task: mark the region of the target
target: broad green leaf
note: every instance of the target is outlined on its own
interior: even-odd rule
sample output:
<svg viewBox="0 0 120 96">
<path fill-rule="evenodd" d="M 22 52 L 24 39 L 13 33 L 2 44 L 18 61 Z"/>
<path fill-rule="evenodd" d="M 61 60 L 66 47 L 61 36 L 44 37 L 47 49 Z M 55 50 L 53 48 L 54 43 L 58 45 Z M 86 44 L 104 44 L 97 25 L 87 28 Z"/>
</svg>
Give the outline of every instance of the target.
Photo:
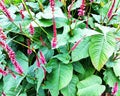
<svg viewBox="0 0 120 96">
<path fill-rule="evenodd" d="M 26 5 L 30 6 L 32 8 L 36 11 L 37 10 L 39 10 L 39 6 L 38 3 L 30 2 L 26 2 Z"/>
<path fill-rule="evenodd" d="M 4 82 L 0 81 L 0 94 L 2 94 L 3 88 L 3 83 Z"/>
<path fill-rule="evenodd" d="M 115 83 L 119 81 L 117 77 L 115 75 L 112 69 L 107 69 L 104 73 L 104 78 L 103 78 L 106 83 L 107 84 L 111 87 L 113 87 Z"/>
<path fill-rule="evenodd" d="M 57 38 L 58 42 L 56 48 L 60 48 L 58 47 L 63 46 L 68 42 L 69 37 L 68 34 L 69 30 L 69 26 L 64 26 L 63 34 L 61 34 L 57 35 Z"/>
<path fill-rule="evenodd" d="M 120 77 L 120 59 L 116 60 L 114 63 L 113 70 L 115 74 L 115 75 Z"/>
<path fill-rule="evenodd" d="M 108 69 L 104 71 L 106 72 L 102 73 L 104 74 L 104 78 L 103 79 L 105 82 L 107 84 L 111 87 L 113 88 L 114 85 L 117 81 L 118 85 L 118 91 L 115 96 L 120 96 L 120 88 L 119 90 L 120 86 L 120 79 L 117 78 L 114 73 L 112 69 Z"/>
<path fill-rule="evenodd" d="M 101 18 L 100 15 L 92 14 L 93 18 L 99 23 L 101 22 Z"/>
<path fill-rule="evenodd" d="M 79 80 L 77 76 L 75 74 L 72 78 L 72 79 L 69 84 L 69 85 L 62 89 L 61 92 L 64 96 L 76 96 L 76 90 L 77 92 L 76 88 L 77 89 L 76 87 Z"/>
<path fill-rule="evenodd" d="M 96 31 L 90 29 L 84 28 L 86 29 L 75 28 L 77 29 L 72 30 L 73 34 L 73 36 L 70 36 L 69 33 L 70 31 L 69 26 L 64 26 L 64 29 L 62 34 L 60 34 L 57 36 L 58 38 L 57 48 L 61 46 L 65 46 L 63 45 L 67 44 L 67 42 L 75 43 L 77 41 L 81 39 L 79 38 L 83 38 L 81 37 L 85 36 L 88 37 L 86 36 L 91 36 L 97 34 L 101 34 Z"/>
<path fill-rule="evenodd" d="M 82 3 L 82 1 L 81 0 L 77 0 L 74 4 L 72 8 L 72 10 L 77 9 L 75 8 L 79 8 Z"/>
<path fill-rule="evenodd" d="M 23 93 L 18 96 L 27 96 L 27 94 L 25 93 Z"/>
<path fill-rule="evenodd" d="M 102 33 L 97 32 L 97 31 L 85 28 L 83 29 L 78 28 L 76 31 L 81 33 L 78 34 L 82 33 L 81 34 L 83 37 L 85 34 L 86 37 L 89 36 L 100 34 Z M 79 36 L 79 38 L 80 38 L 80 37 Z"/>
<path fill-rule="evenodd" d="M 45 75 L 44 76 L 44 72 L 43 68 L 39 68 L 35 71 L 35 75 L 37 76 L 35 76 L 37 79 L 37 92 L 38 92 L 40 87 Z"/>
<path fill-rule="evenodd" d="M 53 17 L 51 7 L 50 6 L 48 7 L 43 11 L 45 12 L 40 12 L 36 14 L 36 17 L 39 19 L 43 18 L 46 19 L 52 19 Z M 66 16 L 64 15 L 62 11 L 59 7 L 55 7 L 55 10 L 54 15 L 56 19 L 57 17 L 60 18 L 66 18 Z"/>
<path fill-rule="evenodd" d="M 44 88 L 43 90 L 40 86 L 39 91 L 37 95 L 38 96 L 45 96 Z"/>
<path fill-rule="evenodd" d="M 107 36 L 99 35 L 94 35 L 91 40 L 90 49 L 89 47 L 89 52 L 92 62 L 92 63 L 96 70 L 97 69 L 99 72 L 101 69 L 105 64 L 108 60 L 111 55 L 113 54 L 115 45 L 115 39 L 113 34 L 112 33 L 108 33 Z"/>
<path fill-rule="evenodd" d="M 92 66 L 90 58 L 87 58 L 83 60 L 85 61 L 81 63 L 81 70 L 79 70 L 79 74 L 80 73 L 78 77 L 79 77 L 79 80 L 82 80 L 94 74 L 95 72 L 95 68 Z M 74 63 L 74 65 L 75 65 L 75 64 Z M 78 64 L 77 63 L 77 65 L 78 65 Z M 78 68 L 79 68 L 79 67 L 78 66 Z"/>
<path fill-rule="evenodd" d="M 70 60 L 70 55 L 67 53 L 63 53 L 65 54 L 59 54 L 54 56 L 53 58 L 56 58 L 66 64 L 68 64 Z"/>
<path fill-rule="evenodd" d="M 56 68 L 56 65 L 55 67 L 57 60 L 53 59 L 51 59 L 45 66 L 48 73 L 51 73 L 54 68 Z"/>
<path fill-rule="evenodd" d="M 20 83 L 22 82 L 23 79 L 24 79 L 24 77 L 18 75 L 16 75 L 16 78 L 12 77 L 9 73 L 7 76 L 4 77 L 3 82 L 4 82 L 4 86 L 3 86 L 3 89 L 7 96 L 14 96 L 15 95 L 16 96 L 16 94 L 18 94 L 21 89 Z M 10 93 L 11 95 L 9 95 Z M 13 91 L 14 90 L 14 91 Z M 8 95 L 7 94 L 8 94 Z M 13 95 L 12 95 L 13 94 Z"/>
<path fill-rule="evenodd" d="M 67 64 L 67 65 L 60 63 L 56 62 L 56 65 L 53 66 L 56 66 L 53 70 L 51 74 L 50 73 L 45 84 L 47 86 L 43 87 L 46 89 L 50 89 L 49 90 L 52 96 L 58 96 L 59 92 L 59 90 L 60 90 L 65 87 L 69 84 L 72 78 L 72 73 L 73 75 L 72 71 L 73 73 L 73 68 L 71 64 Z"/>
<path fill-rule="evenodd" d="M 28 75 L 26 78 L 28 83 L 33 84 L 35 84 L 35 71 L 37 68 L 36 61 L 34 64 L 29 67 L 27 75 Z"/>
<path fill-rule="evenodd" d="M 85 58 L 89 56 L 89 52 L 88 54 L 89 50 L 90 38 L 85 38 L 84 40 L 80 42 L 78 46 L 72 51 L 72 61 L 77 61 L 81 59 Z"/>
<path fill-rule="evenodd" d="M 50 19 L 41 19 L 37 20 L 39 19 L 34 20 L 38 23 L 38 24 L 35 23 L 34 21 L 31 22 L 34 27 L 40 27 L 38 25 L 39 24 L 42 28 L 43 27 L 50 27 L 52 24 L 52 20 Z"/>
<path fill-rule="evenodd" d="M 109 32 L 115 32 L 116 29 L 115 28 L 103 26 L 99 24 L 95 23 L 95 27 L 98 27 L 104 34 L 105 35 Z"/>
<path fill-rule="evenodd" d="M 78 90 L 77 95 L 80 96 L 99 96 L 104 92 L 105 88 L 105 86 L 101 85 L 102 81 L 100 77 L 93 75 L 91 76 L 90 76 L 84 80 L 80 81 L 77 86 Z"/>
<path fill-rule="evenodd" d="M 73 69 L 77 72 L 84 75 L 85 74 L 85 70 L 83 66 L 80 62 L 75 62 L 73 65 Z M 90 69 L 89 68 L 89 70 L 90 70 Z"/>
</svg>

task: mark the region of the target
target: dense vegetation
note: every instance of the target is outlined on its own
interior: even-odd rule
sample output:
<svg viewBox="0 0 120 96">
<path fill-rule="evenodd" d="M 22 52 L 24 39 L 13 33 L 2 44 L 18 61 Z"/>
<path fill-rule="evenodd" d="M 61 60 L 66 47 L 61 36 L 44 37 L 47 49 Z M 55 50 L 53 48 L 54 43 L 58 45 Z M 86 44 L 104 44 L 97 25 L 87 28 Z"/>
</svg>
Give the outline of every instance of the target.
<svg viewBox="0 0 120 96">
<path fill-rule="evenodd" d="M 0 95 L 5 96 L 120 96 L 120 42 L 120 0 L 0 0 Z"/>
</svg>

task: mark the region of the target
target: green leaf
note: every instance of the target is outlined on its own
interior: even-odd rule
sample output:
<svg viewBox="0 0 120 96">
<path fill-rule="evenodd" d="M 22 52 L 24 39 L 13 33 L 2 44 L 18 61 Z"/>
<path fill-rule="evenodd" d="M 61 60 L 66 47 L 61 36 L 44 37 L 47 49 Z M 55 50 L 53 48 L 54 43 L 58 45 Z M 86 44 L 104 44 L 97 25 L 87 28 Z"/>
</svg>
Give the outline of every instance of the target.
<svg viewBox="0 0 120 96">
<path fill-rule="evenodd" d="M 43 68 L 38 68 L 35 72 L 35 73 L 37 80 L 37 92 L 38 92 L 42 82 L 44 78 L 44 72 Z"/>
<path fill-rule="evenodd" d="M 82 3 L 82 1 L 81 0 L 77 0 L 74 4 L 72 8 L 72 10 L 77 9 L 75 8 L 79 8 Z"/>
<path fill-rule="evenodd" d="M 73 64 L 73 68 L 75 71 L 84 75 L 85 74 L 85 70 L 83 66 L 80 62 L 76 62 Z M 90 70 L 90 69 L 89 68 L 89 70 Z"/>
<path fill-rule="evenodd" d="M 3 89 L 7 96 L 16 96 L 16 94 L 18 94 L 21 89 L 20 83 L 21 83 L 24 78 L 25 77 L 22 77 L 18 75 L 16 75 L 16 78 L 14 78 L 9 74 L 6 76 L 5 76 L 3 80 L 4 84 Z M 14 91 L 13 92 L 13 90 L 14 90 Z M 10 94 L 12 95 L 9 95 Z"/>
<path fill-rule="evenodd" d="M 107 84 L 111 87 L 113 87 L 115 83 L 119 81 L 117 77 L 115 75 L 112 69 L 107 69 L 104 73 L 104 78 L 103 79 L 106 83 Z"/>
<path fill-rule="evenodd" d="M 65 87 L 69 84 L 72 78 L 73 70 L 72 64 L 67 64 L 67 65 L 60 63 L 56 62 L 55 66 L 54 64 L 55 67 L 52 72 L 51 75 L 50 73 L 45 84 L 46 86 L 43 88 L 48 89 L 49 89 L 52 96 L 58 96 L 59 92 L 59 90 L 60 90 Z"/>
<path fill-rule="evenodd" d="M 74 75 L 71 81 L 68 86 L 62 89 L 61 92 L 64 96 L 76 96 L 76 90 L 77 92 L 76 87 L 76 86 L 79 80 L 77 76 L 75 75 Z"/>
<path fill-rule="evenodd" d="M 101 19 L 100 15 L 92 14 L 93 18 L 99 23 L 100 23 Z"/>
<path fill-rule="evenodd" d="M 106 72 L 102 73 L 104 74 L 104 78 L 103 79 L 105 82 L 107 84 L 111 87 L 113 88 L 115 83 L 117 82 L 118 84 L 118 91 L 115 96 L 120 96 L 120 89 L 119 91 L 120 85 L 120 81 L 115 75 L 112 69 L 108 69 L 104 71 Z"/>
<path fill-rule="evenodd" d="M 65 54 L 59 54 L 54 56 L 53 58 L 56 58 L 66 64 L 68 64 L 70 60 L 70 55 L 67 53 L 63 53 Z"/>
<path fill-rule="evenodd" d="M 95 72 L 95 68 L 92 66 L 90 58 L 86 58 L 84 61 L 83 63 L 82 61 L 81 68 L 82 70 L 78 70 L 80 71 L 79 78 L 81 80 L 82 80 L 94 74 Z M 78 68 L 79 68 L 79 67 L 78 66 Z M 83 67 L 84 68 L 82 68 L 82 67 Z"/>
<path fill-rule="evenodd" d="M 29 67 L 27 75 L 28 75 L 26 78 L 28 83 L 33 84 L 35 84 L 35 70 L 37 69 L 36 62 L 34 64 Z"/>
<path fill-rule="evenodd" d="M 48 7 L 43 11 L 45 12 L 40 12 L 36 14 L 36 17 L 39 19 L 43 18 L 46 19 L 52 19 L 53 17 L 51 7 L 50 6 Z M 55 7 L 54 15 L 56 19 L 57 17 L 60 18 L 66 18 L 62 11 L 59 7 Z"/>
<path fill-rule="evenodd" d="M 92 63 L 96 70 L 97 69 L 99 72 L 101 69 L 105 64 L 111 55 L 113 54 L 115 45 L 115 39 L 113 34 L 112 33 L 108 33 L 107 36 L 99 35 L 94 35 L 91 40 L 90 49 L 89 47 L 89 52 L 92 62 Z"/>
<path fill-rule="evenodd" d="M 113 70 L 115 74 L 115 75 L 120 77 L 120 59 L 116 60 L 114 63 Z"/>
<path fill-rule="evenodd" d="M 88 54 L 89 50 L 89 46 L 90 42 L 89 43 L 90 39 L 89 37 L 87 38 L 86 38 L 82 41 L 80 43 L 75 49 L 75 50 L 72 51 L 72 61 L 77 61 L 81 59 L 85 58 L 89 56 L 89 52 Z"/>
<path fill-rule="evenodd" d="M 105 88 L 105 86 L 101 85 L 102 81 L 100 77 L 93 75 L 91 76 L 90 76 L 84 80 L 80 81 L 77 86 L 78 90 L 77 95 L 80 96 L 99 96 L 104 92 Z"/>
<path fill-rule="evenodd" d="M 27 96 L 27 94 L 25 93 L 23 93 L 18 96 Z"/>
</svg>

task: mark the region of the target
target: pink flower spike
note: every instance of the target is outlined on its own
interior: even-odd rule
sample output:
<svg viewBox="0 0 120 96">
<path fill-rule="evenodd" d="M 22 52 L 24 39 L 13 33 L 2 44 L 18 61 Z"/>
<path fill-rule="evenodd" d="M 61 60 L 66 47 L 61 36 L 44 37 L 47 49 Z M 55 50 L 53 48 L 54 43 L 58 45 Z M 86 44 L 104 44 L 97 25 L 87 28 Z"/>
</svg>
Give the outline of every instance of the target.
<svg viewBox="0 0 120 96">
<path fill-rule="evenodd" d="M 42 64 L 46 64 L 46 60 L 42 52 L 40 50 L 40 60 Z"/>
<path fill-rule="evenodd" d="M 73 51 L 83 39 L 85 36 L 84 36 L 74 44 L 70 51 Z"/>
<path fill-rule="evenodd" d="M 51 43 L 52 50 L 53 49 L 55 49 L 57 44 L 57 38 L 55 37 L 53 37 Z"/>
<path fill-rule="evenodd" d="M 117 94 L 118 88 L 118 83 L 116 82 L 112 90 L 112 95 L 115 96 L 116 92 Z"/>
<path fill-rule="evenodd" d="M 13 61 L 13 63 L 17 72 L 21 75 L 23 74 L 23 70 L 17 61 Z"/>
<path fill-rule="evenodd" d="M 0 68 L 0 73 L 4 76 L 8 75 L 7 74 L 7 72 Z"/>
<path fill-rule="evenodd" d="M 23 10 L 20 10 L 20 14 L 22 19 L 24 19 L 25 15 L 24 17 Z"/>
<path fill-rule="evenodd" d="M 32 50 L 30 48 L 29 50 L 31 42 L 30 39 L 27 39 L 27 44 L 29 48 L 27 49 L 27 53 L 28 55 L 32 54 Z"/>
<path fill-rule="evenodd" d="M 56 48 L 57 42 L 57 35 L 56 24 L 54 18 L 53 19 L 53 33 L 54 31 L 53 36 L 51 43 L 51 45 L 52 49 Z"/>
<path fill-rule="evenodd" d="M 37 67 L 40 67 L 41 64 L 39 59 L 37 55 L 36 58 L 36 63 Z"/>
<path fill-rule="evenodd" d="M 53 14 L 54 13 L 55 1 L 56 0 L 49 0 L 51 9 L 52 9 Z"/>
<path fill-rule="evenodd" d="M 3 1 L 4 0 L 1 0 L 0 3 L 0 8 L 4 13 L 11 22 L 13 22 L 14 21 L 10 14 Z"/>
<path fill-rule="evenodd" d="M 79 9 L 78 10 L 78 16 L 84 16 L 85 14 L 85 0 L 82 0 L 82 4 L 81 4 Z"/>
<path fill-rule="evenodd" d="M 108 11 L 107 15 L 109 19 L 111 19 L 113 11 L 115 4 L 116 0 L 113 0 L 112 6 L 111 7 Z"/>
<path fill-rule="evenodd" d="M 6 40 L 7 38 L 2 29 L 1 27 L 0 29 L 0 39 Z"/>
<path fill-rule="evenodd" d="M 8 46 L 10 45 L 7 45 L 5 41 L 1 40 L 0 39 L 0 44 L 5 51 L 7 52 L 9 57 L 15 68 L 17 72 L 21 75 L 23 74 L 23 71 L 21 67 L 17 61 L 16 58 L 14 51 L 11 49 L 12 48 Z"/>
<path fill-rule="evenodd" d="M 30 24 L 29 29 L 31 35 L 35 34 L 34 33 L 34 28 L 32 24 Z"/>
</svg>

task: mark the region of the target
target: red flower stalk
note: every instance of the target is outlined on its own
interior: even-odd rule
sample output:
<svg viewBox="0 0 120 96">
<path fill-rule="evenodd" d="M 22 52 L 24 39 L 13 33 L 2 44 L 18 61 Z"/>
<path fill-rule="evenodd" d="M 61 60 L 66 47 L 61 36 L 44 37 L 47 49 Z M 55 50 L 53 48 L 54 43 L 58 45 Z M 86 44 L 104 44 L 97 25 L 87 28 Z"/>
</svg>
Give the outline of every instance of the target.
<svg viewBox="0 0 120 96">
<path fill-rule="evenodd" d="M 4 42 L 6 41 L 0 40 L 0 44 L 5 51 L 7 52 L 10 59 L 14 66 L 16 70 L 19 74 L 23 74 L 23 71 L 21 67 L 17 61 L 16 60 L 15 54 L 13 50 Z"/>
<path fill-rule="evenodd" d="M 40 42 L 41 42 L 43 46 L 46 46 L 46 44 L 43 40 L 41 36 L 40 38 Z"/>
<path fill-rule="evenodd" d="M 22 19 L 24 19 L 25 15 L 24 17 L 23 10 L 20 10 L 20 14 Z"/>
<path fill-rule="evenodd" d="M 7 72 L 0 68 L 0 73 L 4 76 L 8 75 L 7 74 Z"/>
<path fill-rule="evenodd" d="M 113 0 L 113 1 L 112 5 L 107 14 L 108 18 L 111 19 L 113 11 L 113 9 L 115 5 L 116 0 Z"/>
<path fill-rule="evenodd" d="M 52 9 L 53 14 L 54 12 L 55 8 L 54 10 L 55 4 L 55 0 L 49 0 L 51 9 Z"/>
<path fill-rule="evenodd" d="M 40 60 L 42 64 L 46 64 L 46 60 L 42 52 L 40 50 Z"/>
<path fill-rule="evenodd" d="M 32 54 L 32 49 L 31 51 L 30 46 L 31 42 L 30 39 L 27 39 L 27 44 L 29 48 L 27 49 L 27 53 L 28 55 Z"/>
<path fill-rule="evenodd" d="M 40 57 L 39 59 L 37 55 L 36 58 L 37 67 L 41 67 L 41 64 L 46 64 L 46 60 L 45 57 L 41 51 L 40 52 Z"/>
<path fill-rule="evenodd" d="M 71 16 L 70 12 L 73 5 L 75 1 L 76 0 L 72 0 L 72 2 L 68 7 L 68 18 L 72 17 Z"/>
<path fill-rule="evenodd" d="M 112 90 L 112 95 L 115 96 L 116 92 L 117 94 L 118 88 L 118 83 L 116 82 Z"/>
<path fill-rule="evenodd" d="M 52 49 L 56 48 L 57 42 L 57 35 L 56 24 L 54 16 L 54 10 L 55 4 L 55 0 L 49 0 L 50 4 L 51 9 L 52 7 L 53 20 L 53 33 L 54 31 L 53 37 L 51 43 L 51 45 Z"/>
<path fill-rule="evenodd" d="M 78 10 L 78 16 L 84 16 L 85 12 L 85 0 L 82 0 L 82 4 L 81 4 L 79 9 Z"/>
<path fill-rule="evenodd" d="M 53 37 L 51 43 L 51 45 L 52 49 L 56 48 L 57 42 L 57 35 L 56 24 L 54 18 L 53 19 L 53 33 L 54 31 Z"/>
<path fill-rule="evenodd" d="M 41 63 L 37 55 L 36 57 L 36 61 L 37 65 L 36 63 L 37 67 L 40 67 Z"/>
<path fill-rule="evenodd" d="M 0 30 L 0 39 L 6 40 L 7 38 L 4 33 L 1 27 Z"/>
<path fill-rule="evenodd" d="M 73 51 L 83 39 L 85 37 L 84 35 L 81 39 L 76 42 L 70 50 L 71 51 Z"/>
<path fill-rule="evenodd" d="M 8 10 L 5 6 L 4 2 L 2 1 L 0 1 L 0 8 L 4 13 L 11 22 L 13 22 L 14 21 L 10 14 Z"/>
<path fill-rule="evenodd" d="M 32 24 L 30 24 L 29 29 L 31 35 L 35 34 L 34 33 L 34 28 Z"/>
<path fill-rule="evenodd" d="M 51 43 L 52 49 L 56 48 L 57 42 L 57 38 L 55 37 L 53 37 Z"/>
</svg>

